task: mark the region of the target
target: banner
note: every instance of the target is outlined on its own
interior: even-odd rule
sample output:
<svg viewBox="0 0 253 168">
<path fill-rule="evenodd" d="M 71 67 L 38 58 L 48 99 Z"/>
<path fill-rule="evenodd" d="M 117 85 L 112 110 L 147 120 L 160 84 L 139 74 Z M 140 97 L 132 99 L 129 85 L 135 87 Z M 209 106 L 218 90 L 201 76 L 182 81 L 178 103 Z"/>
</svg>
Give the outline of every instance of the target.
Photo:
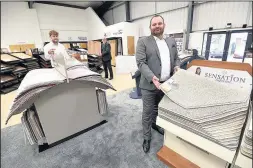
<svg viewBox="0 0 253 168">
<path fill-rule="evenodd" d="M 252 77 L 247 71 L 243 71 L 227 69 L 214 68 L 210 67 L 196 66 L 192 66 L 186 71 L 190 71 L 197 75 L 199 75 L 207 78 L 211 80 L 216 80 L 214 81 L 220 82 L 226 84 L 232 84 L 241 88 L 247 88 L 251 90 L 252 86 Z"/>
</svg>

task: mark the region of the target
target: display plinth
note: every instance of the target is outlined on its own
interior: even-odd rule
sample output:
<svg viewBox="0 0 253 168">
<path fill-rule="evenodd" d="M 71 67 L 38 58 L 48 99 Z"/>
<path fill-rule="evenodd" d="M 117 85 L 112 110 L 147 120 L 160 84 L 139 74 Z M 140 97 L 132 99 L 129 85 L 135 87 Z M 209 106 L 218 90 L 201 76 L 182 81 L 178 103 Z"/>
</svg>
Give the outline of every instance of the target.
<svg viewBox="0 0 253 168">
<path fill-rule="evenodd" d="M 199 168 L 199 166 L 198 166 L 186 159 L 182 157 L 178 154 L 169 148 L 165 146 L 164 145 L 158 153 L 157 152 L 157 157 L 162 161 L 166 163 L 166 164 L 170 166 L 170 168 L 184 167 L 191 168 Z"/>
<path fill-rule="evenodd" d="M 239 153 L 236 160 L 235 165 L 240 167 L 241 168 L 252 168 L 253 166 L 252 161 L 253 160 L 241 154 L 241 152 L 239 152 Z"/>
<path fill-rule="evenodd" d="M 180 127 L 157 116 L 156 124 L 165 129 L 164 140 L 164 146 L 177 153 L 178 154 L 178 158 L 182 157 L 181 159 L 185 158 L 200 167 L 209 168 L 220 168 L 229 167 L 236 162 L 245 162 L 239 151 L 238 157 L 237 159 L 238 148 L 236 151 L 232 151 L 213 142 L 209 140 L 195 134 L 194 133 Z M 221 81 L 213 78 L 209 80 L 217 80 L 220 82 L 235 84 L 239 87 L 244 87 L 250 91 L 251 91 L 252 87 L 252 68 L 249 64 L 241 63 L 219 62 L 213 61 L 197 60 L 193 60 L 186 68 L 190 68 L 191 66 L 202 67 L 200 76 L 204 76 L 208 73 L 212 73 L 215 72 L 215 68 L 222 69 L 224 70 L 221 73 L 219 70 L 218 75 L 223 75 L 219 73 L 225 74 L 231 70 L 235 70 L 238 72 L 236 77 L 239 79 L 239 77 L 243 77 L 244 83 L 236 83 L 236 81 Z M 159 158 L 166 158 L 166 155 L 170 155 L 165 152 L 161 153 L 162 148 L 158 153 L 160 154 Z M 167 165 L 173 165 L 173 160 L 166 160 L 171 163 L 163 162 Z M 208 71 L 205 67 L 213 68 L 213 70 L 209 72 Z M 247 164 L 252 159 L 248 159 L 245 164 Z M 190 164 L 185 167 L 190 167 Z M 176 168 L 181 168 L 180 166 Z M 194 72 L 195 74 L 196 68 Z M 242 131 L 244 132 L 244 128 Z"/>
<path fill-rule="evenodd" d="M 164 145 L 180 155 L 181 155 L 182 158 L 185 158 L 191 162 L 202 168 L 202 167 L 209 168 L 224 168 L 227 164 L 227 162 L 232 162 L 233 159 L 235 154 L 235 151 L 230 151 L 230 150 L 215 143 L 195 134 L 178 126 L 167 121 L 163 119 L 158 116 L 157 119 L 156 124 L 165 129 L 164 140 Z M 177 167 L 175 168 L 179 168 L 181 167 Z"/>
<path fill-rule="evenodd" d="M 58 85 L 48 90 L 41 94 L 34 104 L 37 112 L 44 132 L 46 137 L 47 142 L 49 146 L 71 136 L 76 134 L 80 132 L 104 121 L 104 117 L 99 114 L 98 103 L 97 98 L 96 91 L 95 87 L 90 84 L 86 84 L 79 81 L 71 81 L 70 83 L 66 83 Z"/>
</svg>

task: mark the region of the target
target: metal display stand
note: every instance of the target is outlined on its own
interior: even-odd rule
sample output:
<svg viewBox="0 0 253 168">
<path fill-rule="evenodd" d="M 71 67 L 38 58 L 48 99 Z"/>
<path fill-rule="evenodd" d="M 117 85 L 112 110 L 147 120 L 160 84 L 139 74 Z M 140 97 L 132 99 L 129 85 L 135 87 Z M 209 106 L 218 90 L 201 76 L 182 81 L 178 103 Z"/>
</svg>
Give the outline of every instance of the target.
<svg viewBox="0 0 253 168">
<path fill-rule="evenodd" d="M 133 74 L 132 75 L 132 79 L 135 79 L 136 85 L 136 87 L 132 89 L 134 90 L 129 94 L 130 98 L 135 99 L 140 99 L 142 98 L 141 89 L 139 87 L 140 80 L 141 76 L 141 74 L 139 70 L 138 70 Z"/>
<path fill-rule="evenodd" d="M 182 168 L 182 164 L 184 167 L 195 168 L 199 167 L 208 168 L 232 168 L 235 163 L 240 163 L 236 160 L 241 159 L 241 162 L 245 162 L 242 157 L 238 148 L 236 151 L 232 151 L 213 142 L 176 125 L 163 119 L 158 116 L 156 124 L 165 129 L 164 140 L 164 145 L 157 154 L 157 157 L 167 165 L 176 168 Z M 240 63 L 220 62 L 201 60 L 194 60 L 186 67 L 189 68 L 192 66 L 198 66 L 216 68 L 246 71 L 252 76 L 252 67 L 248 64 Z M 248 158 L 247 162 L 252 162 L 252 160 Z M 244 127 L 241 132 L 244 133 Z M 175 157 L 176 155 L 176 159 L 170 159 Z M 239 154 L 237 158 L 238 152 Z"/>
</svg>

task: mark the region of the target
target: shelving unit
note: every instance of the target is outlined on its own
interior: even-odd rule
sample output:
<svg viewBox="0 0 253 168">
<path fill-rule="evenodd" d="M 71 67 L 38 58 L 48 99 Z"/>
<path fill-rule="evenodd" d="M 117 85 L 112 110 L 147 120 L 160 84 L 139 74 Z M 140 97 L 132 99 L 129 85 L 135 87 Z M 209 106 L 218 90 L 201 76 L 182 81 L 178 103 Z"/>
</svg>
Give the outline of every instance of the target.
<svg viewBox="0 0 253 168">
<path fill-rule="evenodd" d="M 101 74 L 103 72 L 102 63 L 101 57 L 100 57 L 96 55 L 92 55 L 88 54 L 88 65 L 89 69 L 93 71 Z"/>
<path fill-rule="evenodd" d="M 76 47 L 77 45 L 79 49 L 80 48 L 87 49 L 88 45 L 86 44 L 89 42 L 85 41 L 60 41 L 59 43 L 63 44 L 64 45 L 66 49 L 71 49 L 78 48 Z M 46 42 L 45 41 L 44 46 L 49 43 L 50 42 Z"/>
<path fill-rule="evenodd" d="M 15 73 L 18 72 L 20 68 L 20 64 L 24 61 L 11 55 L 7 53 L 3 53 L 2 55 L 1 53 L 1 94 L 6 94 L 17 89 L 19 84 L 22 80 L 22 76 Z M 28 72 L 26 71 L 22 71 L 24 75 Z M 25 69 L 27 68 L 21 67 L 23 70 L 23 68 Z"/>
</svg>

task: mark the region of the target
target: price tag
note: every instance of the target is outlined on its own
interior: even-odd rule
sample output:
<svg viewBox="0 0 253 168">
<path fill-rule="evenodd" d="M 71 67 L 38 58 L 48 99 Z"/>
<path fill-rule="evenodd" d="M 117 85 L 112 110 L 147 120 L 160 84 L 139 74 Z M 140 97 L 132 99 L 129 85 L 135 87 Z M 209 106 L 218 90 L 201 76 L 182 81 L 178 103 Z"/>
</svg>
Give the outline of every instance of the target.
<svg viewBox="0 0 253 168">
<path fill-rule="evenodd" d="M 172 88 L 170 84 L 166 82 L 160 85 L 160 89 L 165 93 L 169 92 Z"/>
</svg>

